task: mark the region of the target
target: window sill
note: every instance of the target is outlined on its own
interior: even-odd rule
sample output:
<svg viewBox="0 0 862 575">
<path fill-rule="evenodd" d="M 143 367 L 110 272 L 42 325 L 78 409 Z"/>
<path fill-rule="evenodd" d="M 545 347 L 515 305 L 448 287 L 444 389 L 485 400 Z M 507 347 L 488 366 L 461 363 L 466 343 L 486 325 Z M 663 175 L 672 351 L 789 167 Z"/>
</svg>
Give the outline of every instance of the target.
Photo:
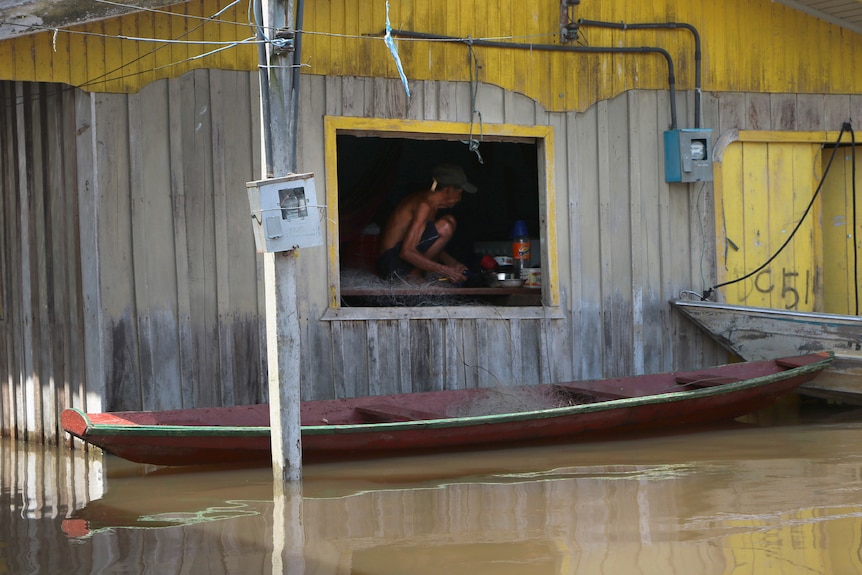
<svg viewBox="0 0 862 575">
<path fill-rule="evenodd" d="M 546 306 L 542 305 L 524 306 L 466 305 L 462 306 L 395 307 L 345 307 L 329 308 L 320 319 L 324 321 L 387 320 L 466 319 L 491 319 L 496 320 L 507 319 L 564 319 L 564 311 L 558 306 Z M 535 291 L 531 288 L 525 288 Z"/>
<path fill-rule="evenodd" d="M 541 288 L 519 287 L 512 288 L 494 287 L 473 287 L 465 288 L 449 287 L 431 288 L 423 286 L 410 287 L 410 286 L 402 287 L 370 288 L 341 288 L 341 296 L 377 296 L 400 295 L 488 295 L 492 296 L 511 295 L 541 295 Z"/>
</svg>

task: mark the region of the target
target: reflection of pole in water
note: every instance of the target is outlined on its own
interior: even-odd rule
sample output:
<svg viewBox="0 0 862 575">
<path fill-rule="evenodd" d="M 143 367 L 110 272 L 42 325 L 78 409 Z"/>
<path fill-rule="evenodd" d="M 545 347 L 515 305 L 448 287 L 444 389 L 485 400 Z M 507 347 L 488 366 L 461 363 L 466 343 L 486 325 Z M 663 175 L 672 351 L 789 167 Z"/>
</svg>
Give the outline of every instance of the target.
<svg viewBox="0 0 862 575">
<path fill-rule="evenodd" d="M 302 520 L 303 499 L 302 494 L 302 484 L 298 481 L 285 481 L 273 480 L 273 524 L 272 569 L 273 575 L 292 574 L 301 574 L 305 572 L 304 553 L 304 534 Z"/>
</svg>

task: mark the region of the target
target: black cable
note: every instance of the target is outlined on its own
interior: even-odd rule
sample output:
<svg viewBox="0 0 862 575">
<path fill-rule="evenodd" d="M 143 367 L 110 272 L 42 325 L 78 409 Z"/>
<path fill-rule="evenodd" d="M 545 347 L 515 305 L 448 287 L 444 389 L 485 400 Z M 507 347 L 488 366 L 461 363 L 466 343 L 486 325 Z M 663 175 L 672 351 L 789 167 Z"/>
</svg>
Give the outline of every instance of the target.
<svg viewBox="0 0 862 575">
<path fill-rule="evenodd" d="M 851 137 L 851 178 L 853 210 L 854 266 L 854 281 L 855 303 L 855 315 L 859 316 L 859 286 L 858 255 L 859 247 L 857 237 L 859 229 L 856 222 L 857 218 L 856 201 L 856 151 L 855 134 L 853 130 L 851 122 L 847 122 L 842 127 L 842 131 L 845 127 L 849 130 Z"/>
<path fill-rule="evenodd" d="M 832 153 L 815 191 L 808 205 L 793 230 L 785 241 L 777 251 L 765 262 L 757 268 L 741 277 L 715 285 L 705 291 L 702 297 L 704 301 L 710 297 L 713 291 L 719 288 L 746 280 L 761 271 L 771 263 L 783 250 L 791 241 L 801 226 L 811 209 L 824 184 L 836 154 L 843 135 L 849 124 L 845 123 L 842 127 L 837 139 L 833 147 Z"/>
</svg>

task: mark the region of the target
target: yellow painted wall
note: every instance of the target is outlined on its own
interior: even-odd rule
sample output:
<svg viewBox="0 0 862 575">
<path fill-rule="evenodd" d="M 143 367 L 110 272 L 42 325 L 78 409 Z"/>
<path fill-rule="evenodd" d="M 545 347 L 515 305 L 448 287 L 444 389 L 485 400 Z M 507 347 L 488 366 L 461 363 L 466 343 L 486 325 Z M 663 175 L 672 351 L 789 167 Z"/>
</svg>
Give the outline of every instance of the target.
<svg viewBox="0 0 862 575">
<path fill-rule="evenodd" d="M 47 31 L 0 41 L 0 79 L 42 82 L 57 82 L 96 92 L 135 92 L 156 79 L 177 77 L 195 68 L 217 68 L 235 70 L 254 70 L 257 65 L 257 51 L 255 45 L 249 44 L 219 51 L 204 57 L 206 53 L 223 48 L 225 44 L 202 44 L 198 42 L 238 42 L 252 37 L 253 33 L 248 24 L 247 2 L 241 3 L 216 16 L 228 3 L 223 0 L 193 0 L 187 3 L 152 11 L 145 11 L 68 28 L 58 32 Z M 138 40 L 133 38 L 180 40 L 190 43 L 169 43 Z"/>
<path fill-rule="evenodd" d="M 695 25 L 703 39 L 703 88 L 708 91 L 815 93 L 862 93 L 862 75 L 854 72 L 856 62 L 862 61 L 862 36 L 768 0 L 726 0 L 721 2 L 598 0 L 584 0 L 573 14 L 575 18 L 633 23 L 675 21 Z M 247 2 L 240 3 L 212 22 L 191 17 L 212 17 L 226 4 L 218 0 L 194 0 L 171 9 L 178 16 L 143 12 L 77 27 L 57 35 L 55 52 L 52 32 L 39 33 L 0 42 L 0 79 L 59 82 L 95 91 L 134 92 L 156 78 L 180 75 L 196 67 L 255 70 L 258 63 L 254 45 L 244 45 L 191 61 L 186 60 L 219 46 L 147 43 L 120 39 L 116 36 L 205 40 L 242 40 L 250 37 Z M 667 69 L 663 58 L 656 55 L 593 55 L 475 47 L 480 80 L 531 96 L 549 110 L 584 110 L 598 100 L 607 99 L 629 89 L 667 89 Z M 558 0 L 525 1 L 521 0 L 390 0 L 392 28 L 435 34 L 537 44 L 559 44 L 560 13 Z M 396 68 L 380 37 L 385 23 L 385 0 L 307 0 L 304 25 L 303 72 L 312 74 L 398 77 Z M 688 90 L 694 87 L 694 42 L 688 31 L 615 31 L 584 27 L 581 41 L 591 46 L 650 46 L 666 48 L 674 58 L 677 89 Z M 408 80 L 442 79 L 468 81 L 471 76 L 467 49 L 463 44 L 401 39 L 397 42 Z"/>
</svg>

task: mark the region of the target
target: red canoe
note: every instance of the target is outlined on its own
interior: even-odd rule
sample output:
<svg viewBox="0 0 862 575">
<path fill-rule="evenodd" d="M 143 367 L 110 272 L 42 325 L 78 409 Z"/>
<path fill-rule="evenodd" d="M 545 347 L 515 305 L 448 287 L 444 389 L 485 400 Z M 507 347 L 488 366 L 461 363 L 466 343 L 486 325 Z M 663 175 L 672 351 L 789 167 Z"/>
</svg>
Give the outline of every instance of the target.
<svg viewBox="0 0 862 575">
<path fill-rule="evenodd" d="M 539 440 L 588 440 L 615 434 L 688 427 L 728 420 L 768 407 L 778 398 L 812 379 L 832 361 L 832 353 L 819 353 L 775 360 L 736 363 L 702 370 L 534 386 L 457 390 L 304 402 L 301 408 L 302 456 L 307 459 L 358 458 L 460 448 L 498 447 Z M 155 412 L 84 413 L 74 408 L 62 412 L 62 427 L 70 434 L 115 455 L 134 462 L 162 465 L 196 465 L 270 460 L 269 406 L 263 405 L 189 409 Z"/>
</svg>

